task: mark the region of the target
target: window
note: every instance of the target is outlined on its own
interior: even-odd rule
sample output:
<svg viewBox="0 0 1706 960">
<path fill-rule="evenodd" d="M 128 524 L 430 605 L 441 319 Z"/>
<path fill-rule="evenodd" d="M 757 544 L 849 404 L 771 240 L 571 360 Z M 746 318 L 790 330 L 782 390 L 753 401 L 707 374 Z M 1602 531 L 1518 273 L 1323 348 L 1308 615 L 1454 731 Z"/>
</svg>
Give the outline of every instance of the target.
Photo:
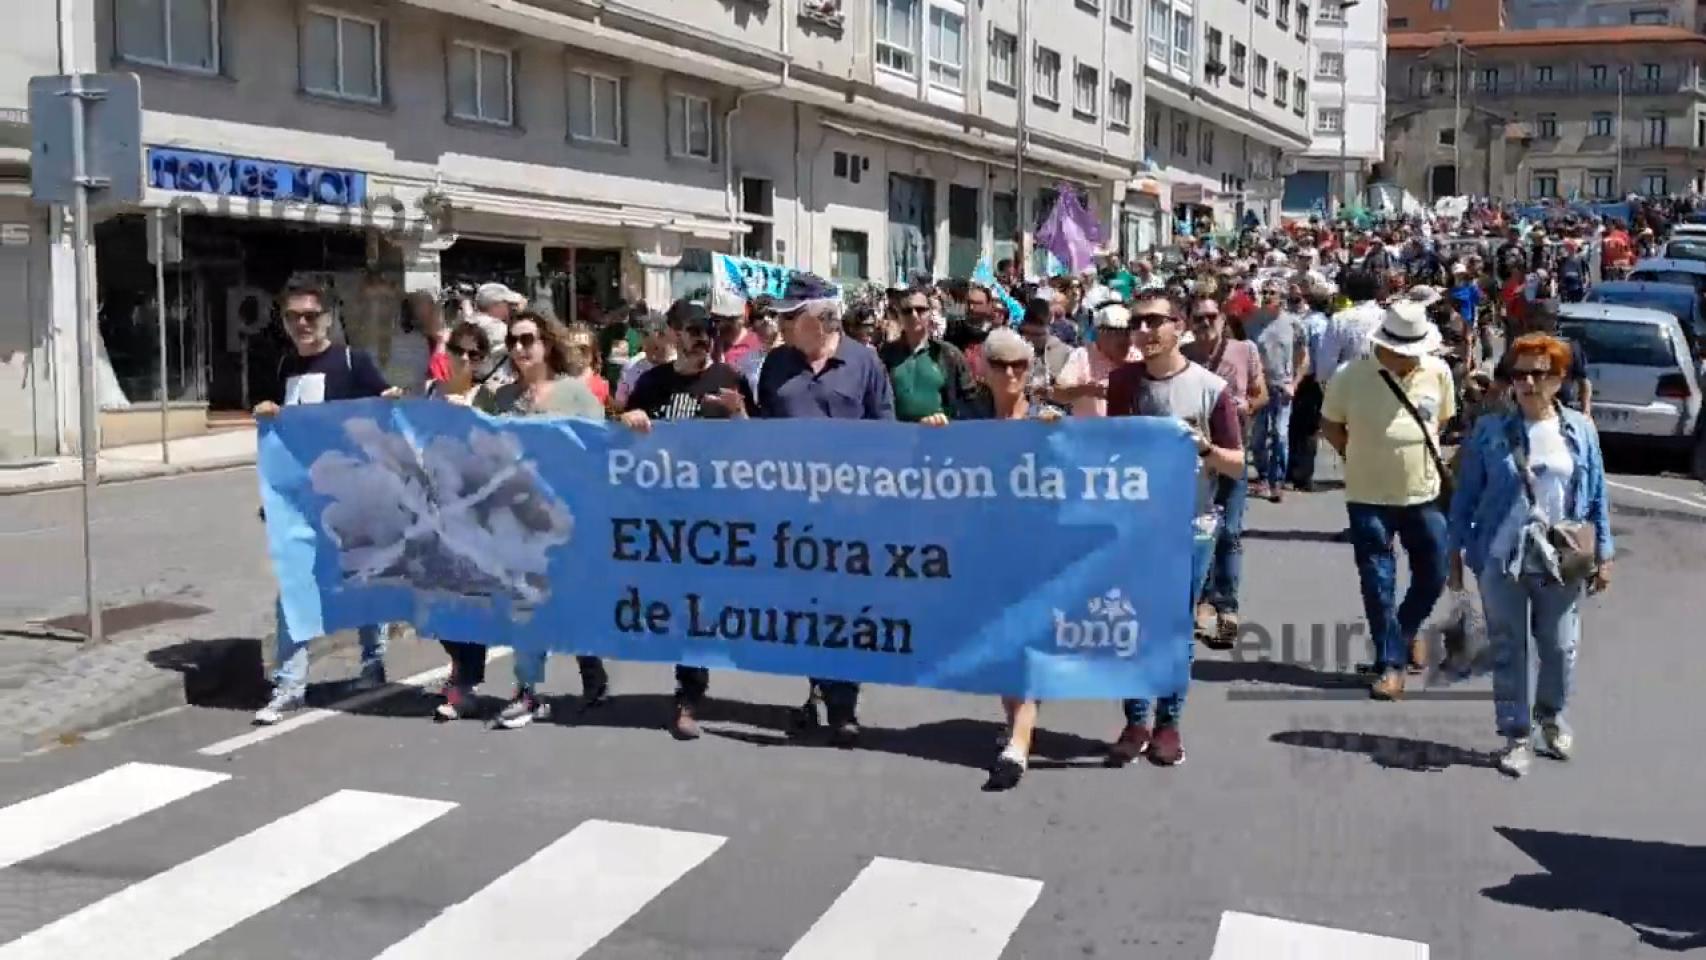
<svg viewBox="0 0 1706 960">
<path fill-rule="evenodd" d="M 1288 98 L 1290 90 L 1290 74 L 1288 70 L 1282 67 L 1275 70 L 1275 82 L 1274 97 L 1275 103 L 1283 107 L 1288 105 Z"/>
<path fill-rule="evenodd" d="M 930 81 L 933 85 L 955 92 L 961 91 L 964 60 L 964 18 L 941 7 L 932 7 L 930 11 L 928 52 L 930 64 Z"/>
<path fill-rule="evenodd" d="M 316 95 L 373 102 L 381 98 L 381 32 L 379 22 L 330 10 L 315 8 L 307 10 L 302 26 L 300 61 L 302 89 Z"/>
<path fill-rule="evenodd" d="M 829 266 L 829 278 L 840 283 L 853 280 L 870 280 L 870 237 L 857 230 L 830 230 L 829 235 L 829 248 L 831 259 Z"/>
<path fill-rule="evenodd" d="M 1668 176 L 1665 170 L 1643 170 L 1641 177 L 1640 193 L 1650 196 L 1659 195 L 1666 195 L 1670 193 L 1668 186 Z"/>
<path fill-rule="evenodd" d="M 574 70 L 570 76 L 570 133 L 573 138 L 592 142 L 619 144 L 624 141 L 624 82 L 617 77 Z"/>
<path fill-rule="evenodd" d="M 1642 65 L 1642 75 L 1644 80 L 1654 83 L 1656 83 L 1662 79 L 1662 65 L 1655 63 L 1647 63 Z"/>
<path fill-rule="evenodd" d="M 1558 136 L 1557 114 L 1553 113 L 1542 113 L 1537 116 L 1537 135 L 1540 140 L 1555 140 Z"/>
<path fill-rule="evenodd" d="M 1338 24 L 1345 21 L 1347 11 L 1343 4 L 1343 0 L 1322 0 L 1319 18 L 1323 23 Z"/>
<path fill-rule="evenodd" d="M 512 54 L 507 51 L 456 42 L 451 47 L 449 65 L 452 115 L 458 118 L 505 125 L 513 123 L 513 107 Z"/>
<path fill-rule="evenodd" d="M 1298 3 L 1297 8 L 1297 35 L 1299 39 L 1307 40 L 1309 35 L 1310 11 L 1309 6 L 1305 3 Z"/>
<path fill-rule="evenodd" d="M 1200 131 L 1199 142 L 1199 157 L 1204 164 L 1212 164 L 1214 160 L 1214 147 L 1215 141 L 1214 130 L 1206 126 Z"/>
<path fill-rule="evenodd" d="M 1113 0 L 1110 9 L 1110 18 L 1114 23 L 1129 26 L 1134 23 L 1134 6 L 1135 0 Z"/>
<path fill-rule="evenodd" d="M 1110 128 L 1125 130 L 1130 130 L 1133 98 L 1133 88 L 1129 82 L 1115 78 L 1111 83 L 1108 114 Z"/>
<path fill-rule="evenodd" d="M 1016 89 L 1017 37 L 999 30 L 992 30 L 990 41 L 989 85 L 1008 90 Z"/>
<path fill-rule="evenodd" d="M 1291 0 L 1277 0 L 1277 4 L 1275 20 L 1276 26 L 1282 31 L 1289 30 L 1290 24 Z"/>
<path fill-rule="evenodd" d="M 114 0 L 115 40 L 118 57 L 130 61 L 206 73 L 215 73 L 220 69 L 219 50 L 219 0 Z"/>
<path fill-rule="evenodd" d="M 1174 22 L 1173 67 L 1188 72 L 1192 69 L 1192 60 L 1194 40 L 1194 18 L 1183 14 L 1175 14 Z"/>
<path fill-rule="evenodd" d="M 1439 147 L 1448 148 L 1456 147 L 1457 141 L 1457 130 L 1452 128 L 1445 128 L 1437 131 L 1436 138 L 1436 142 Z"/>
<path fill-rule="evenodd" d="M 1146 120 L 1145 141 L 1146 149 L 1150 151 L 1159 151 L 1161 140 L 1161 121 L 1160 110 L 1151 103 L 1146 110 L 1145 116 Z"/>
<path fill-rule="evenodd" d="M 1256 94 L 1265 96 L 1268 89 L 1269 60 L 1265 55 L 1257 54 L 1255 60 L 1255 69 L 1252 86 Z"/>
<path fill-rule="evenodd" d="M 1530 196 L 1535 199 L 1551 198 L 1558 196 L 1558 176 L 1557 171 L 1549 170 L 1537 170 L 1532 174 Z"/>
<path fill-rule="evenodd" d="M 1661 114 L 1648 114 L 1645 118 L 1641 146 L 1646 147 L 1666 147 L 1668 129 L 1668 121 L 1666 116 Z"/>
<path fill-rule="evenodd" d="M 1061 58 L 1058 52 L 1039 46 L 1035 50 L 1033 68 L 1035 82 L 1034 87 L 1034 99 L 1048 104 L 1057 105 L 1060 101 L 1060 86 Z"/>
<path fill-rule="evenodd" d="M 916 75 L 916 38 L 918 34 L 918 17 L 920 0 L 873 0 L 875 21 L 876 63 L 882 67 L 908 75 Z"/>
<path fill-rule="evenodd" d="M 1188 157 L 1189 151 L 1190 124 L 1188 118 L 1176 118 L 1174 122 L 1172 141 L 1172 153 L 1182 158 Z"/>
<path fill-rule="evenodd" d="M 1389 17 L 1388 22 L 1389 29 L 1408 29 L 1410 21 L 1407 17 Z"/>
<path fill-rule="evenodd" d="M 1638 10 L 1630 12 L 1630 25 L 1651 25 L 1664 26 L 1670 24 L 1669 13 L 1665 10 Z"/>
<path fill-rule="evenodd" d="M 1493 67 L 1480 70 L 1477 75 L 1476 89 L 1485 92 L 1498 91 L 1500 81 L 1499 79 L 1500 73 L 1498 68 Z"/>
<path fill-rule="evenodd" d="M 1168 39 L 1170 35 L 1172 11 L 1170 0 L 1150 0 L 1147 29 L 1148 51 L 1151 57 L 1164 63 L 1168 61 L 1170 54 L 1170 47 Z"/>
<path fill-rule="evenodd" d="M 1590 123 L 1590 135 L 1597 137 L 1609 137 L 1613 135 L 1614 118 L 1612 113 L 1603 111 L 1593 113 Z"/>
<path fill-rule="evenodd" d="M 1608 68 L 1604 65 L 1593 65 L 1589 67 L 1589 80 L 1591 85 L 1597 87 L 1604 87 L 1608 79 Z"/>
<path fill-rule="evenodd" d="M 1534 81 L 1538 84 L 1549 84 L 1553 82 L 1554 76 L 1554 68 L 1549 65 L 1542 65 L 1534 68 Z"/>
<path fill-rule="evenodd" d="M 714 110 L 710 100 L 699 96 L 679 93 L 671 95 L 669 107 L 669 147 L 671 155 L 706 160 L 712 159 L 713 149 Z"/>
<path fill-rule="evenodd" d="M 1590 193 L 1594 198 L 1608 198 L 1614 195 L 1614 171 L 1608 170 L 1590 170 L 1587 176 Z"/>
<path fill-rule="evenodd" d="M 1321 51 L 1319 55 L 1317 74 L 1318 78 L 1337 80 L 1343 79 L 1344 71 L 1344 56 L 1342 52 Z"/>
<path fill-rule="evenodd" d="M 1340 134 L 1343 129 L 1343 109 L 1338 107 L 1317 107 L 1315 129 L 1317 133 L 1330 134 Z"/>
<path fill-rule="evenodd" d="M 1435 12 L 1448 12 L 1451 7 L 1451 0 L 1432 0 L 1431 9 Z"/>
<path fill-rule="evenodd" d="M 833 176 L 839 179 L 844 179 L 856 184 L 861 182 L 863 173 L 869 170 L 869 158 L 859 154 L 840 151 L 834 151 L 833 156 Z"/>
<path fill-rule="evenodd" d="M 1445 70 L 1438 68 L 1429 70 L 1424 83 L 1424 93 L 1443 93 L 1447 91 L 1448 87 Z M 1457 79 L 1454 74 L 1453 79 Z"/>
<path fill-rule="evenodd" d="M 1221 30 L 1211 27 L 1206 27 L 1205 32 L 1204 61 L 1206 74 L 1208 67 L 1224 67 L 1222 52 L 1224 37 Z"/>
<path fill-rule="evenodd" d="M 1234 42 L 1231 48 L 1231 56 L 1230 73 L 1232 81 L 1239 86 L 1245 84 L 1247 64 L 1247 49 L 1244 43 Z"/>
<path fill-rule="evenodd" d="M 1098 116 L 1099 72 L 1095 68 L 1079 63 L 1075 67 L 1074 111 L 1079 114 L 1092 117 Z"/>
<path fill-rule="evenodd" d="M 1270 9 L 1269 0 L 1254 0 L 1253 8 L 1256 15 L 1266 17 L 1269 13 Z"/>
<path fill-rule="evenodd" d="M 1706 116 L 1697 116 L 1696 121 L 1696 140 L 1695 145 L 1697 148 L 1706 147 Z"/>
<path fill-rule="evenodd" d="M 1307 91 L 1308 93 L 1307 81 L 1301 77 L 1296 77 L 1294 81 L 1294 91 L 1292 102 L 1294 112 L 1299 116 L 1305 116 L 1308 100 Z"/>
<path fill-rule="evenodd" d="M 764 178 L 743 177 L 740 182 L 741 198 L 741 221 L 748 228 L 741 241 L 741 255 L 751 259 L 772 262 L 776 259 L 774 205 L 774 183 Z"/>
</svg>

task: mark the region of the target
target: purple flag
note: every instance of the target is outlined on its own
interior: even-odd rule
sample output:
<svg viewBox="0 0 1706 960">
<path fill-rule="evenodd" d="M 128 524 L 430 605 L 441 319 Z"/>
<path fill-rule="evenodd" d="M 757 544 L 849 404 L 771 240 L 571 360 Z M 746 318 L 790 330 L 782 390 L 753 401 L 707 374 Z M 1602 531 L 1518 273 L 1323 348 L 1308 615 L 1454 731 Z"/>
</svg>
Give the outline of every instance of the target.
<svg viewBox="0 0 1706 960">
<path fill-rule="evenodd" d="M 1057 187 L 1056 201 L 1048 216 L 1034 236 L 1037 244 L 1048 251 L 1073 274 L 1094 267 L 1094 249 L 1105 240 L 1101 225 L 1085 207 L 1074 188 L 1064 183 Z"/>
</svg>

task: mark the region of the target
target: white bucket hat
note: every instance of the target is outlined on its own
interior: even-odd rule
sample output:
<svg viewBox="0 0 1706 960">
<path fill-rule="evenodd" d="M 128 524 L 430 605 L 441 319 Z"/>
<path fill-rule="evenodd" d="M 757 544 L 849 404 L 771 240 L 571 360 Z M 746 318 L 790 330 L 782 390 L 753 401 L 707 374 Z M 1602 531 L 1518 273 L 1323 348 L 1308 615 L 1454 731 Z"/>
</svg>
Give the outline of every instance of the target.
<svg viewBox="0 0 1706 960">
<path fill-rule="evenodd" d="M 1424 304 L 1411 300 L 1398 300 L 1387 306 L 1382 324 L 1370 337 L 1372 343 L 1404 356 L 1421 357 L 1434 353 L 1440 346 L 1442 338 L 1438 328 L 1429 318 Z"/>
</svg>

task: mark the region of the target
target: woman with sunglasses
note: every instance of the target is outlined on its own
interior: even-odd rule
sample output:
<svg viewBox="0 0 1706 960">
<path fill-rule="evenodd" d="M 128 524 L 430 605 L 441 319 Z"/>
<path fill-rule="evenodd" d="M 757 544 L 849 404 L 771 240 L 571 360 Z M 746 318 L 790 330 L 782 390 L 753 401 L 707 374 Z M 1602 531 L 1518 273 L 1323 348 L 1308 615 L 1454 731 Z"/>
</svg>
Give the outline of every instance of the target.
<svg viewBox="0 0 1706 960">
<path fill-rule="evenodd" d="M 505 345 L 517 379 L 494 390 L 481 389 L 474 404 L 488 414 L 523 416 L 563 416 L 603 421 L 605 407 L 593 394 L 583 379 L 586 351 L 578 365 L 570 347 L 571 333 L 560 321 L 527 310 L 511 318 Z M 515 694 L 492 724 L 499 729 L 516 729 L 548 716 L 548 706 L 536 695 L 536 687 L 544 679 L 546 656 L 544 651 L 516 652 L 512 656 L 517 688 Z M 586 707 L 603 700 L 608 687 L 601 675 L 590 678 L 583 669 L 583 699 Z"/>
<path fill-rule="evenodd" d="M 987 382 L 978 385 L 962 412 L 964 418 L 1008 421 L 1034 419 L 1055 423 L 1063 417 L 1060 410 L 1033 397 L 1030 387 L 1032 365 L 1037 361 L 1032 345 L 1011 329 L 1000 328 L 991 331 L 983 343 L 983 355 L 988 371 Z M 1014 697 L 1002 697 L 1008 727 L 1004 746 L 990 769 L 985 790 L 1007 790 L 1016 786 L 1026 770 L 1040 702 Z"/>
<path fill-rule="evenodd" d="M 1596 430 L 1588 416 L 1561 404 L 1557 397 L 1570 368 L 1571 348 L 1565 340 L 1543 334 L 1528 334 L 1510 345 L 1510 374 L 1516 407 L 1482 416 L 1463 451 L 1447 529 L 1450 586 L 1461 590 L 1466 566 L 1476 574 L 1493 655 L 1495 719 L 1506 745 L 1498 760 L 1500 771 L 1515 778 L 1526 774 L 1536 751 L 1553 759 L 1568 760 L 1574 739 L 1564 717 L 1573 678 L 1584 592 L 1597 594 L 1609 586 L 1614 549 L 1610 525 L 1604 466 Z M 1575 565 L 1570 554 L 1580 556 L 1591 538 L 1591 565 Z M 1583 533 L 1571 548 L 1558 542 L 1572 528 Z M 1530 685 L 1530 648 L 1538 660 L 1537 681 Z M 1540 726 L 1540 744 L 1532 741 L 1533 725 Z"/>
</svg>

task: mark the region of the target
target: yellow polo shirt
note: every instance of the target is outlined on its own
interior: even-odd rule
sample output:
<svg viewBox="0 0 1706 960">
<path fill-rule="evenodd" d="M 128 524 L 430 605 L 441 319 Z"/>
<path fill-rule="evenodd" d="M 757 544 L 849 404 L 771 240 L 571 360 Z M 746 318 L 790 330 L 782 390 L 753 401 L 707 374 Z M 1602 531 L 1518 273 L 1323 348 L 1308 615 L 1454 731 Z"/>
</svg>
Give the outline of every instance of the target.
<svg viewBox="0 0 1706 960">
<path fill-rule="evenodd" d="M 1380 375 L 1381 365 L 1376 357 L 1368 356 L 1349 363 L 1329 381 L 1324 400 L 1322 418 L 1347 425 L 1348 437 L 1345 456 L 1346 498 L 1349 502 L 1405 507 L 1428 502 L 1440 495 L 1440 477 L 1428 453 L 1421 428 L 1401 404 Z M 1423 416 L 1430 419 L 1430 433 L 1437 444 L 1440 426 L 1456 413 L 1450 369 L 1436 357 L 1428 356 L 1407 376 L 1398 381 Z"/>
</svg>

